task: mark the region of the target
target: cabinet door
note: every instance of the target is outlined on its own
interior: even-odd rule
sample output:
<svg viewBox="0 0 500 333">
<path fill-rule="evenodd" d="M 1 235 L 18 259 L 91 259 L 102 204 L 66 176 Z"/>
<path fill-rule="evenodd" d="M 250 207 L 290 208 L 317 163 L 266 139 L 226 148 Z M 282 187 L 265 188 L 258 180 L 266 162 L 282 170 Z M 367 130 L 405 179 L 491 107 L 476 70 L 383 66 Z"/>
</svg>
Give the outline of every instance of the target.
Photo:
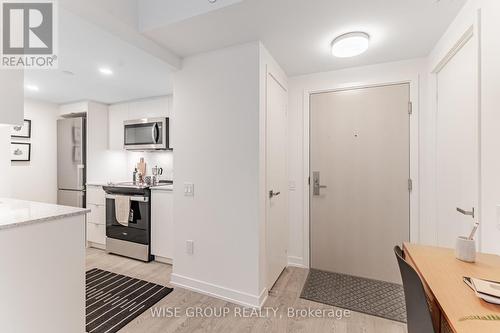
<svg viewBox="0 0 500 333">
<path fill-rule="evenodd" d="M 88 218 L 87 221 L 90 223 L 105 225 L 105 206 L 92 204 L 88 204 L 88 206 L 87 207 L 92 211 L 88 214 Z"/>
<path fill-rule="evenodd" d="M 62 116 L 70 116 L 68 115 L 87 113 L 89 109 L 89 107 L 88 102 L 76 102 L 78 103 L 65 104 L 60 106 L 59 109 L 59 115 Z"/>
<path fill-rule="evenodd" d="M 116 104 L 109 107 L 109 148 L 112 150 L 122 150 L 124 141 L 124 121 L 129 120 L 129 108 L 128 104 Z"/>
<path fill-rule="evenodd" d="M 101 205 L 105 205 L 105 193 L 101 186 L 87 186 L 87 204 Z"/>
<path fill-rule="evenodd" d="M 172 208 L 173 194 L 172 192 L 154 190 L 152 194 L 152 221 L 151 238 L 152 254 L 165 258 L 173 259 L 173 212 Z"/>
<path fill-rule="evenodd" d="M 154 98 L 136 101 L 129 103 L 129 115 L 130 119 L 152 118 L 163 117 L 169 117 L 169 112 L 168 97 L 160 97 L 158 98 Z"/>
<path fill-rule="evenodd" d="M 92 223 L 91 222 L 87 222 L 87 241 L 90 242 L 102 245 L 105 245 L 105 236 L 106 238 L 105 229 L 105 225 Z"/>
</svg>

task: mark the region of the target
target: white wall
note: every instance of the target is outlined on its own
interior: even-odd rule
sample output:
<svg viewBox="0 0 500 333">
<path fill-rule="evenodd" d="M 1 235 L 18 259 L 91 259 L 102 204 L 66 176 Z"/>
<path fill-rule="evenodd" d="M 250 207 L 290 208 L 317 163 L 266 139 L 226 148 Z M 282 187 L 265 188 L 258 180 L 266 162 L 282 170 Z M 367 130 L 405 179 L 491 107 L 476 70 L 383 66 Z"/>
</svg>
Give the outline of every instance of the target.
<svg viewBox="0 0 500 333">
<path fill-rule="evenodd" d="M 12 141 L 19 142 L 26 142 L 31 143 L 31 162 L 11 162 L 10 177 L 13 181 L 11 197 L 19 199 L 51 203 L 57 203 L 57 129 L 58 109 L 57 105 L 48 103 L 31 100 L 25 100 L 24 107 L 25 119 L 31 119 L 32 135 L 31 139 L 14 138 Z"/>
<path fill-rule="evenodd" d="M 478 16 L 480 10 L 481 36 L 481 120 L 480 124 L 481 138 L 481 204 L 479 213 L 481 225 L 481 251 L 500 254 L 500 217 L 497 213 L 497 207 L 500 203 L 500 115 L 498 108 L 498 93 L 500 89 L 500 40 L 497 35 L 500 30 L 500 22 L 498 18 L 500 14 L 500 2 L 496 0 L 469 0 L 465 6 L 440 40 L 430 55 L 428 72 L 432 71 L 433 67 L 454 45 L 469 27 L 478 22 Z M 435 86 L 430 79 L 430 94 L 435 93 Z M 435 111 L 435 105 L 431 98 L 429 108 Z"/>
<path fill-rule="evenodd" d="M 0 197 L 10 197 L 12 193 L 11 192 L 11 187 L 12 181 L 10 175 L 10 170 L 11 166 L 10 157 L 11 152 L 10 141 L 11 125 L 0 125 Z"/>
<path fill-rule="evenodd" d="M 307 181 L 308 173 L 304 165 L 306 157 L 305 138 L 304 134 L 307 120 L 305 117 L 306 105 L 304 101 L 306 92 L 327 90 L 401 82 L 410 82 L 411 88 L 411 99 L 414 104 L 414 111 L 411 128 L 413 141 L 412 152 L 413 163 L 411 176 L 414 181 L 414 187 L 412 205 L 412 235 L 414 241 L 425 241 L 428 233 L 425 224 L 418 224 L 422 208 L 420 206 L 419 197 L 425 197 L 428 187 L 425 181 L 419 182 L 425 172 L 418 164 L 418 156 L 421 155 L 420 164 L 427 163 L 424 156 L 427 148 L 427 142 L 418 138 L 427 136 L 426 127 L 417 125 L 427 120 L 430 116 L 421 102 L 426 97 L 421 91 L 425 91 L 426 80 L 421 78 L 421 73 L 425 72 L 425 58 L 405 61 L 395 62 L 322 73 L 293 77 L 289 78 L 289 175 L 290 179 L 289 210 L 290 236 L 289 264 L 308 267 L 309 261 L 308 235 L 309 223 L 307 214 L 308 188 Z"/>
<path fill-rule="evenodd" d="M 24 70 L 0 69 L 0 124 L 13 124 L 18 125 L 22 124 L 23 120 L 24 87 Z"/>
<path fill-rule="evenodd" d="M 174 231 L 175 235 L 174 252 L 175 263 L 173 268 L 172 283 L 230 300 L 237 303 L 255 306 L 260 305 L 259 251 L 260 247 L 259 232 L 260 222 L 259 169 L 260 149 L 259 110 L 260 106 L 259 93 L 259 43 L 251 43 L 185 58 L 182 70 L 176 73 L 174 83 L 174 117 L 175 121 L 174 146 L 175 167 L 174 185 Z M 185 197 L 183 186 L 185 182 L 194 183 L 194 197 Z M 194 240 L 194 255 L 186 254 L 186 240 Z"/>
</svg>

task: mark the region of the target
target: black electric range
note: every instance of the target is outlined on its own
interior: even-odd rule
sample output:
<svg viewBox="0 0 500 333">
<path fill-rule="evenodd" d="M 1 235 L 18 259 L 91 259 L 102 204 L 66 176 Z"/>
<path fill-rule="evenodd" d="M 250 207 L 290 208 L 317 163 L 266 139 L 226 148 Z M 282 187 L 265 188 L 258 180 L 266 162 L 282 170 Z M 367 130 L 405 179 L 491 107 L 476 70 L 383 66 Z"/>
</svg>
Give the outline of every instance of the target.
<svg viewBox="0 0 500 333">
<path fill-rule="evenodd" d="M 112 253 L 148 262 L 154 260 L 154 256 L 151 253 L 151 190 L 154 186 L 143 183 L 111 183 L 103 187 L 106 194 L 106 252 Z M 121 223 L 117 220 L 116 213 L 116 199 L 119 197 L 125 197 L 129 198 L 130 208 L 129 218 L 127 223 Z M 172 181 L 162 181 L 157 186 L 162 186 L 172 184 Z"/>
</svg>

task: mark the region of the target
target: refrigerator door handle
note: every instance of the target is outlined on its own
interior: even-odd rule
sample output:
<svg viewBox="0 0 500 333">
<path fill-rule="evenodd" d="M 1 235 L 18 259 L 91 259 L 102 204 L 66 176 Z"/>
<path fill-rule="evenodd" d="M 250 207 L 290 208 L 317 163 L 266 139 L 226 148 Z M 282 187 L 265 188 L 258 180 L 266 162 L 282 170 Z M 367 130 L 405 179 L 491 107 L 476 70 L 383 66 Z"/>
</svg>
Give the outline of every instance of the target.
<svg viewBox="0 0 500 333">
<path fill-rule="evenodd" d="M 84 176 L 83 178 L 85 166 L 84 164 L 80 164 L 78 165 L 77 166 L 77 188 L 80 189 L 84 189 Z"/>
</svg>

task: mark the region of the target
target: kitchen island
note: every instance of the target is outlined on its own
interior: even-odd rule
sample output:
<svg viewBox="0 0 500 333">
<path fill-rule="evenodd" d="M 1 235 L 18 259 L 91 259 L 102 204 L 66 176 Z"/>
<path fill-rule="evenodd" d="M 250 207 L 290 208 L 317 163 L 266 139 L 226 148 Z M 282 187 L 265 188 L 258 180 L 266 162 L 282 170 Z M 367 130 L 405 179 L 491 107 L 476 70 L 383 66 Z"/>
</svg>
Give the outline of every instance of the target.
<svg viewBox="0 0 500 333">
<path fill-rule="evenodd" d="M 49 333 L 85 332 L 85 225 L 87 209 L 70 207 L 4 198 L 0 198 L 0 332 L 39 333 Z"/>
</svg>

